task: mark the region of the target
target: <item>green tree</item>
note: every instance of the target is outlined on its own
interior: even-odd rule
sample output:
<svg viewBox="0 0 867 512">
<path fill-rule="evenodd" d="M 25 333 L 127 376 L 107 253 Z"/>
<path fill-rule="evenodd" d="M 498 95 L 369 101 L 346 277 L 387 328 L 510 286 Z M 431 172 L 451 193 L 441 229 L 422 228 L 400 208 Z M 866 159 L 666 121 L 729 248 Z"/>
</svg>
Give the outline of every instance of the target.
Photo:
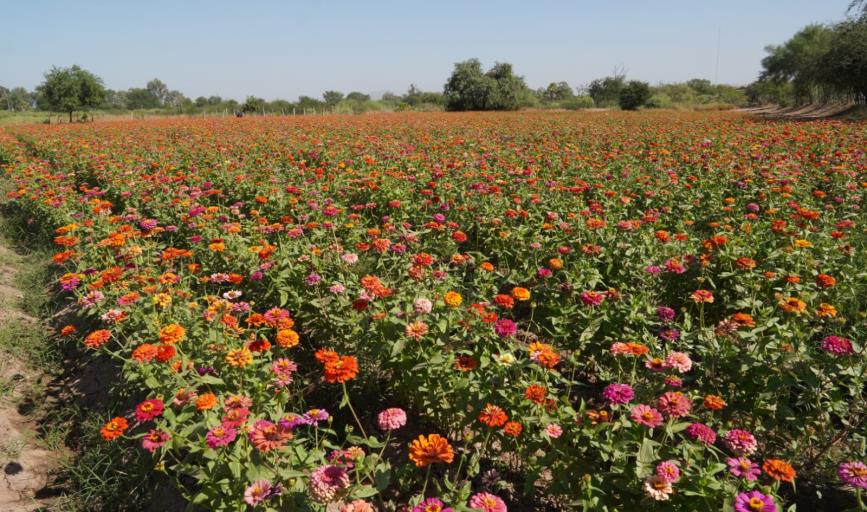
<svg viewBox="0 0 867 512">
<path fill-rule="evenodd" d="M 62 68 L 54 67 L 45 74 L 45 81 L 37 88 L 39 104 L 51 110 L 68 113 L 70 123 L 74 111 L 97 107 L 102 103 L 105 93 L 102 81 L 100 78 L 76 65 L 68 68 Z"/>
<path fill-rule="evenodd" d="M 620 107 L 624 110 L 635 110 L 646 104 L 651 97 L 651 90 L 648 83 L 635 80 L 632 80 L 625 84 L 620 93 L 619 102 Z"/>
<path fill-rule="evenodd" d="M 828 49 L 820 59 L 821 73 L 825 82 L 830 84 L 837 90 L 846 94 L 855 94 L 861 96 L 862 101 L 867 100 L 867 18 L 862 17 L 858 20 L 850 20 L 840 23 L 834 27 Z"/>
<path fill-rule="evenodd" d="M 556 83 L 552 82 L 548 86 L 542 93 L 543 100 L 550 102 L 564 101 L 574 97 L 574 93 L 571 87 L 565 82 L 561 81 Z"/>
<path fill-rule="evenodd" d="M 615 72 L 614 76 L 610 76 L 600 79 L 593 80 L 588 87 L 588 93 L 593 100 L 595 105 L 599 107 L 604 107 L 616 105 L 619 101 L 620 96 L 625 84 L 625 75 Z"/>
<path fill-rule="evenodd" d="M 241 111 L 247 113 L 260 113 L 264 112 L 264 108 L 266 104 L 265 99 L 252 96 L 248 96 L 245 101 L 241 106 Z"/>
<path fill-rule="evenodd" d="M 159 100 L 152 92 L 147 89 L 141 88 L 130 88 L 126 94 L 126 108 L 131 110 L 140 109 L 149 109 L 158 108 L 160 105 Z"/>
<path fill-rule="evenodd" d="M 159 105 L 164 105 L 169 97 L 170 93 L 168 86 L 160 80 L 155 78 L 147 83 L 145 89 L 149 92 L 156 98 Z"/>
<path fill-rule="evenodd" d="M 371 99 L 370 95 L 361 93 L 361 92 L 354 91 L 347 94 L 345 99 L 347 100 L 361 102 L 370 101 Z"/>
<path fill-rule="evenodd" d="M 338 91 L 328 90 L 323 93 L 323 97 L 325 104 L 329 107 L 333 107 L 338 103 L 344 98 L 344 94 Z"/>
<path fill-rule="evenodd" d="M 523 77 L 515 75 L 511 63 L 496 63 L 487 73 L 483 73 L 480 61 L 476 58 L 454 64 L 455 68 L 444 88 L 444 95 L 447 109 L 454 111 L 481 110 L 515 110 L 521 106 L 522 102 L 528 101 L 532 93 L 527 87 Z"/>
</svg>

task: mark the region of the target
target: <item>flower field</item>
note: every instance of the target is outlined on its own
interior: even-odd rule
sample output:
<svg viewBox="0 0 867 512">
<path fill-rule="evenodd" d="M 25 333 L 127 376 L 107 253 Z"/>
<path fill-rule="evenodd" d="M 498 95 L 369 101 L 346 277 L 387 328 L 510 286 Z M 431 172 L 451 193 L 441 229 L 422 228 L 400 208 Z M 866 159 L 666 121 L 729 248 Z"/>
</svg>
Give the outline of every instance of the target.
<svg viewBox="0 0 867 512">
<path fill-rule="evenodd" d="M 137 405 L 117 412 L 100 430 L 105 443 L 134 444 L 202 510 L 410 510 L 416 512 L 534 510 L 652 510 L 766 512 L 784 510 L 821 490 L 827 510 L 864 509 L 867 357 L 867 124 L 834 122 L 772 123 L 724 113 L 603 113 L 424 114 L 166 120 L 9 128 L 0 138 L 10 202 L 54 234 L 57 291 L 76 314 L 56 335 L 74 340 L 93 357 L 113 357 L 122 364 L 122 385 Z"/>
</svg>

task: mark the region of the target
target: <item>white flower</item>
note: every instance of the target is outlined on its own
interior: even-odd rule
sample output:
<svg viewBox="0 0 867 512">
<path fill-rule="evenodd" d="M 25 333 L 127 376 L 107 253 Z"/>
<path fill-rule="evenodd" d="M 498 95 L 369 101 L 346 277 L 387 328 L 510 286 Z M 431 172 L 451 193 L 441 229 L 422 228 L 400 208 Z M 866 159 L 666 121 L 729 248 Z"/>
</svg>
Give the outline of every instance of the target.
<svg viewBox="0 0 867 512">
<path fill-rule="evenodd" d="M 644 485 L 645 490 L 649 496 L 658 501 L 668 501 L 673 490 L 671 483 L 656 474 L 645 480 Z"/>
</svg>

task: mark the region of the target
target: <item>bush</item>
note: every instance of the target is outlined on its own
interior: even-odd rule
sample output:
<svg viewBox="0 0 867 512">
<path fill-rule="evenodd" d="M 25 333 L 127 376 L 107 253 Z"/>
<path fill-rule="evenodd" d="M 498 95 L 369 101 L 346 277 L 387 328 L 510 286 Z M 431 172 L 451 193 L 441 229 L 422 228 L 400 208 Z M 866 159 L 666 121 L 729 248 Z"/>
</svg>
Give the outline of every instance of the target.
<svg viewBox="0 0 867 512">
<path fill-rule="evenodd" d="M 648 83 L 634 80 L 628 82 L 620 92 L 619 101 L 620 107 L 624 110 L 635 110 L 647 103 L 651 96 L 650 87 Z"/>
</svg>

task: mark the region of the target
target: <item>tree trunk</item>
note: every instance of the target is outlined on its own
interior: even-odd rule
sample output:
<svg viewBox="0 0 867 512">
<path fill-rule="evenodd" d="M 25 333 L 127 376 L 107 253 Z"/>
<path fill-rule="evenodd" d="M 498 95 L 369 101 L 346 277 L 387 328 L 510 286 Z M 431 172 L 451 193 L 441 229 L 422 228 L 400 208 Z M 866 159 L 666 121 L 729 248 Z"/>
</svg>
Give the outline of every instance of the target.
<svg viewBox="0 0 867 512">
<path fill-rule="evenodd" d="M 69 111 L 69 121 L 70 125 L 72 123 L 72 119 L 73 111 Z"/>
</svg>

